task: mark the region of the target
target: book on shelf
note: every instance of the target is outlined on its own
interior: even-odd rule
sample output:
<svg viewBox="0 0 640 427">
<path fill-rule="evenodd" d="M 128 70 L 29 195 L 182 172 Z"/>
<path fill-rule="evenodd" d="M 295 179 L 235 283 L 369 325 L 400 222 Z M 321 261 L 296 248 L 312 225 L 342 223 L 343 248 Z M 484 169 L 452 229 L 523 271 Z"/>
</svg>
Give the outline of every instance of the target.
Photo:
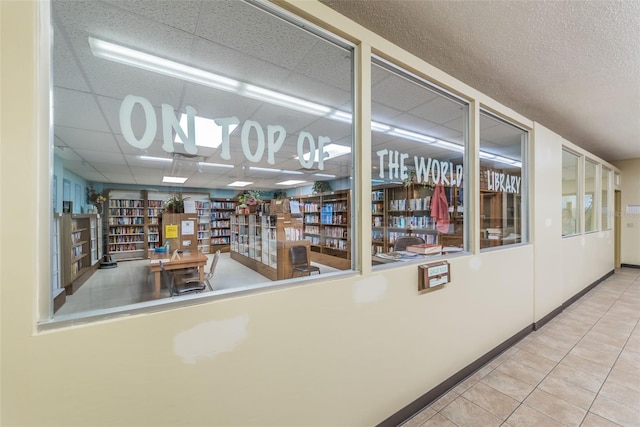
<svg viewBox="0 0 640 427">
<path fill-rule="evenodd" d="M 411 245 L 407 246 L 406 251 L 426 255 L 436 255 L 442 253 L 442 245 L 436 244 L 428 244 L 421 244 Z"/>
</svg>

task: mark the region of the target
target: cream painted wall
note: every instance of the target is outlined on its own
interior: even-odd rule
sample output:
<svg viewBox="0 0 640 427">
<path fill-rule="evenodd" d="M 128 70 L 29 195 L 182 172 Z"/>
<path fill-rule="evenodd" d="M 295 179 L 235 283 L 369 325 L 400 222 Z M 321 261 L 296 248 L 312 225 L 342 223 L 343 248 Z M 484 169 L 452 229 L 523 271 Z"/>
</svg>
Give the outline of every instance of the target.
<svg viewBox="0 0 640 427">
<path fill-rule="evenodd" d="M 625 212 L 628 205 L 640 205 L 640 158 L 637 158 L 613 163 L 621 170 L 621 199 L 622 203 L 621 222 L 621 263 L 636 265 L 640 266 L 640 215 L 632 215 Z"/>
<path fill-rule="evenodd" d="M 37 33 L 37 5 L 33 1 L 0 2 L 2 61 L 1 65 L 0 227 L 1 391 L 0 424 L 16 426 L 47 425 L 281 425 L 375 425 L 522 329 L 563 301 L 552 280 L 558 262 L 542 255 L 559 245 L 560 201 L 544 195 L 544 185 L 554 186 L 553 179 L 539 176 L 546 172 L 556 177 L 560 137 L 537 125 L 533 143 L 536 169 L 534 214 L 543 216 L 534 218 L 536 246 L 528 245 L 451 258 L 453 281 L 442 289 L 422 295 L 417 294 L 417 266 L 408 265 L 371 271 L 365 266 L 363 274 L 196 305 L 42 332 L 37 328 L 38 313 L 48 306 L 48 194 L 49 164 L 46 140 L 46 99 L 39 98 L 36 84 Z M 377 51 L 429 76 L 514 120 L 532 126 L 529 121 L 314 2 L 298 2 L 302 11 L 349 32 L 351 38 L 365 40 L 375 45 Z M 562 241 L 563 257 L 566 245 L 592 267 L 574 266 L 585 271 L 568 288 L 572 290 L 587 286 L 606 270 L 606 259 L 593 246 L 601 243 L 597 236 L 584 236 L 584 246 Z M 358 209 L 359 223 L 370 224 L 370 210 Z M 366 226 L 361 231 L 364 242 L 371 238 Z"/>
</svg>

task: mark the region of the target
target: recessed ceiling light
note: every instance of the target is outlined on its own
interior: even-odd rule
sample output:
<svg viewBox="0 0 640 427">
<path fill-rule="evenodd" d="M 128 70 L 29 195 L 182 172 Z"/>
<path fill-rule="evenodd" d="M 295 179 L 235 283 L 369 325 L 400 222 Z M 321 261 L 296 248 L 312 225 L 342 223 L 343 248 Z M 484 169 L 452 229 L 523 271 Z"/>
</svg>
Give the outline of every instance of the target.
<svg viewBox="0 0 640 427">
<path fill-rule="evenodd" d="M 253 184 L 253 182 L 237 181 L 234 182 L 227 185 L 233 187 L 244 187 Z"/>
<path fill-rule="evenodd" d="M 301 184 L 306 182 L 307 181 L 295 180 L 286 180 L 288 181 L 284 181 L 276 183 L 275 185 L 280 185 L 284 186 Z"/>
<path fill-rule="evenodd" d="M 189 178 L 179 177 L 164 176 L 162 182 L 165 183 L 174 183 L 183 184 Z"/>
<path fill-rule="evenodd" d="M 226 164 L 213 163 L 205 162 L 198 162 L 198 165 L 201 166 L 215 167 L 224 168 L 234 168 L 234 165 Z"/>
<path fill-rule="evenodd" d="M 171 162 L 174 160 L 173 159 L 161 157 L 154 157 L 150 156 L 138 155 L 137 158 L 141 160 L 151 161 L 166 162 Z"/>
</svg>

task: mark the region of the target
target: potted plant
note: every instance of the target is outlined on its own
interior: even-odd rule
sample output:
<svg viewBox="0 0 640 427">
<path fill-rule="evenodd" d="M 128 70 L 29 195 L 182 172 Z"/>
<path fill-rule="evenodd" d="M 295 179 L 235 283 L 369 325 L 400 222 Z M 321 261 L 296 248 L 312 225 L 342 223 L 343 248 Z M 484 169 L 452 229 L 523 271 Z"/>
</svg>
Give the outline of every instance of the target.
<svg viewBox="0 0 640 427">
<path fill-rule="evenodd" d="M 92 184 L 87 190 L 87 202 L 94 206 L 96 213 L 102 213 L 103 204 L 108 198 L 101 193 L 99 193 L 93 188 Z"/>
<path fill-rule="evenodd" d="M 171 196 L 164 202 L 163 207 L 163 211 L 166 213 L 184 213 L 184 200 L 181 195 L 176 194 Z"/>
<path fill-rule="evenodd" d="M 248 211 L 252 213 L 257 211 L 258 205 L 262 204 L 262 200 L 260 196 L 259 191 L 250 191 L 246 191 L 238 197 L 238 208 L 244 208 L 248 209 Z"/>
<path fill-rule="evenodd" d="M 316 193 L 321 193 L 328 192 L 332 191 L 332 187 L 328 181 L 316 181 L 313 186 L 311 191 L 315 194 Z"/>
</svg>

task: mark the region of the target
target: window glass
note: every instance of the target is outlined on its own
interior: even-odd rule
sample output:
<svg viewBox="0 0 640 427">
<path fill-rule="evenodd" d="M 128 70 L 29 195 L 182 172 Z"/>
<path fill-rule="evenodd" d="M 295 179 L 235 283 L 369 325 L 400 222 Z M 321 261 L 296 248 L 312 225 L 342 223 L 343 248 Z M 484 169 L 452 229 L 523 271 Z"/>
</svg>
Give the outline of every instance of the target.
<svg viewBox="0 0 640 427">
<path fill-rule="evenodd" d="M 479 179 L 480 197 L 480 249 L 526 242 L 523 215 L 526 211 L 523 207 L 526 199 L 526 177 L 523 173 L 524 156 L 526 152 L 528 133 L 521 129 L 481 110 L 480 119 L 480 175 Z"/>
<path fill-rule="evenodd" d="M 188 274 L 199 281 L 206 279 L 201 293 L 212 294 L 265 287 L 286 279 L 305 278 L 318 271 L 293 264 L 292 246 L 304 246 L 301 262 L 316 265 L 324 275 L 352 269 L 353 251 L 351 226 L 353 171 L 353 47 L 271 6 L 244 2 L 167 2 L 157 9 L 144 2 L 75 2 L 56 0 L 52 1 L 53 52 L 54 166 L 62 185 L 62 200 L 75 203 L 70 214 L 60 213 L 60 284 L 66 291 L 66 300 L 56 304 L 56 317 L 177 297 Z M 316 209 L 326 215 L 322 222 L 315 220 Z M 71 198 L 71 183 L 79 190 Z M 189 260 L 180 269 L 177 260 Z M 167 271 L 166 281 L 159 264 Z"/>
<path fill-rule="evenodd" d="M 597 201 L 596 194 L 597 172 L 597 164 L 588 159 L 585 162 L 584 187 L 584 203 L 585 225 L 585 232 L 591 232 L 597 230 L 596 220 L 597 216 Z"/>
<path fill-rule="evenodd" d="M 580 229 L 578 199 L 579 190 L 580 157 L 572 152 L 563 149 L 562 156 L 562 236 L 566 236 L 578 234 Z"/>
<path fill-rule="evenodd" d="M 607 230 L 611 228 L 610 215 L 610 207 L 609 198 L 611 182 L 611 177 L 612 171 L 603 166 L 602 169 L 601 197 L 602 212 L 601 227 L 602 230 Z"/>
<path fill-rule="evenodd" d="M 375 58 L 372 67 L 372 208 L 372 263 L 376 265 L 426 255 L 438 255 L 463 251 L 465 242 L 465 151 L 468 139 L 468 105 L 415 77 Z"/>
</svg>

